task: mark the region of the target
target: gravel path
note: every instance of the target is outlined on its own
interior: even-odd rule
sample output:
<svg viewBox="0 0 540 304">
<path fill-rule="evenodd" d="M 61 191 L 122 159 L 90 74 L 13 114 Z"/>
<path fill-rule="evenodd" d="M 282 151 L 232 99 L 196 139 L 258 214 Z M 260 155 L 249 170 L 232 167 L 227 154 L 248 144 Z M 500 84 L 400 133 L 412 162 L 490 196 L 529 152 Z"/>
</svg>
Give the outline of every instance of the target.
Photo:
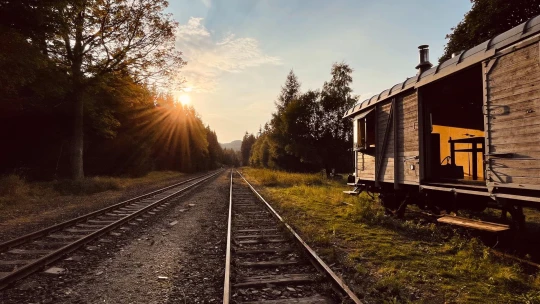
<svg viewBox="0 0 540 304">
<path fill-rule="evenodd" d="M 61 275 L 36 274 L 22 281 L 12 288 L 0 293 L 0 303 L 217 303 L 221 303 L 225 253 L 226 227 L 228 200 L 228 174 L 224 174 L 176 199 L 175 203 L 158 215 L 136 225 L 129 225 L 82 250 L 77 251 L 74 256 L 76 261 L 63 261 L 53 266 L 65 268 L 66 272 Z"/>
</svg>

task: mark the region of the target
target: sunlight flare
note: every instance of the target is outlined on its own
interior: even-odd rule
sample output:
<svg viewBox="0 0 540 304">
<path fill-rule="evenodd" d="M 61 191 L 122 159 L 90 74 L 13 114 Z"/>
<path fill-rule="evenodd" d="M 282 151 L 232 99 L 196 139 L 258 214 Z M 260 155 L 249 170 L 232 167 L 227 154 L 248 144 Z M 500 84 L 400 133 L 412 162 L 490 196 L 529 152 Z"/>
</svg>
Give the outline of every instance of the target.
<svg viewBox="0 0 540 304">
<path fill-rule="evenodd" d="M 183 94 L 179 96 L 179 100 L 181 104 L 185 106 L 189 104 L 190 104 L 191 100 L 190 96 L 186 94 Z"/>
</svg>

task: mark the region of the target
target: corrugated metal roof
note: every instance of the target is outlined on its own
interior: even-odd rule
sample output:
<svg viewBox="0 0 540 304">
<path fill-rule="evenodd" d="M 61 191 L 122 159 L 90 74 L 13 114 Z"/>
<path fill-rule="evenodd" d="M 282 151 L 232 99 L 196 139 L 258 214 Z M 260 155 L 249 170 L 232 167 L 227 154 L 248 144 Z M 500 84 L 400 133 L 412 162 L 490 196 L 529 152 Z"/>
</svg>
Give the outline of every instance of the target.
<svg viewBox="0 0 540 304">
<path fill-rule="evenodd" d="M 456 56 L 445 61 L 439 65 L 431 68 L 418 75 L 408 78 L 404 82 L 394 85 L 392 88 L 385 90 L 379 94 L 356 104 L 345 113 L 344 118 L 355 114 L 375 104 L 398 94 L 412 88 L 417 88 L 479 62 L 489 57 L 494 55 L 496 50 L 500 50 L 517 42 L 540 32 L 540 16 L 536 16 L 523 23 L 476 46 L 463 52 Z"/>
</svg>

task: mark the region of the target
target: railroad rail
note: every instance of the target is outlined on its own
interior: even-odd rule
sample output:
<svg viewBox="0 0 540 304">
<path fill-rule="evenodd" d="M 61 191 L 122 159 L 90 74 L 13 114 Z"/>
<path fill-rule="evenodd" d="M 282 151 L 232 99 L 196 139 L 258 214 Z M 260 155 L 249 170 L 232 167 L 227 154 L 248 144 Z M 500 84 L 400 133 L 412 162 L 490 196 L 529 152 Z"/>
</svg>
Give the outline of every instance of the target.
<svg viewBox="0 0 540 304">
<path fill-rule="evenodd" d="M 0 244 L 0 290 L 6 288 L 10 284 L 29 275 L 58 260 L 67 254 L 111 231 L 116 229 L 127 223 L 155 214 L 170 204 L 169 200 L 223 172 L 223 170 L 218 170 L 210 173 L 183 181 L 140 196 L 133 198 L 76 218 L 23 236 Z"/>
<path fill-rule="evenodd" d="M 318 256 L 266 201 L 240 173 L 231 171 L 226 261 L 225 270 L 223 303 L 269 303 L 273 304 L 290 303 L 309 303 L 313 304 L 332 303 L 362 303 L 348 287 Z"/>
</svg>

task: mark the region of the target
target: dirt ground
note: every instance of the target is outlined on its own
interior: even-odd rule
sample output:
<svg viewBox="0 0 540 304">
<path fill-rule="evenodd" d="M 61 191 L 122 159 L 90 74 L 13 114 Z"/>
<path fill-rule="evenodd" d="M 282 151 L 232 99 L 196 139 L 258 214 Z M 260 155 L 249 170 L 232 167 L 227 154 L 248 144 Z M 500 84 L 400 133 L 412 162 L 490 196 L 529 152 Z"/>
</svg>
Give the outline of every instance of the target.
<svg viewBox="0 0 540 304">
<path fill-rule="evenodd" d="M 65 260 L 53 266 L 66 269 L 62 275 L 35 274 L 19 282 L 11 288 L 0 293 L 1 297 L 0 303 L 207 303 L 221 303 L 224 270 L 227 208 L 228 204 L 228 175 L 224 173 L 218 177 L 175 199 L 174 203 L 156 215 L 136 225 L 127 225 L 103 239 L 75 252 L 70 262 Z"/>
</svg>

